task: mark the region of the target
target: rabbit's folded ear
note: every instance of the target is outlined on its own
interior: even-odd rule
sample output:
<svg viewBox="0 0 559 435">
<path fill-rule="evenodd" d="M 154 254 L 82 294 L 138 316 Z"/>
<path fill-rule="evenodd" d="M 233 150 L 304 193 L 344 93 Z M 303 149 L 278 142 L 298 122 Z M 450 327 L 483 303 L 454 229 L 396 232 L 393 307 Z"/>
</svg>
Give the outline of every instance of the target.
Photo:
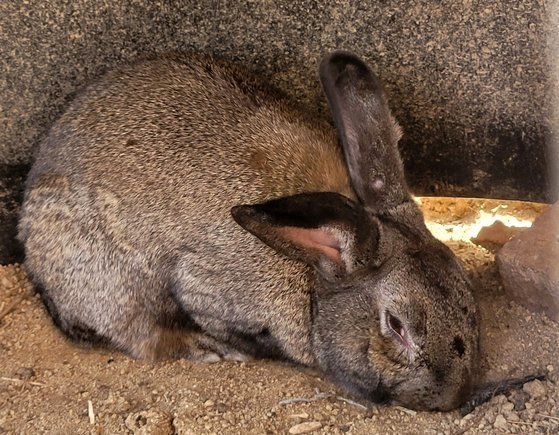
<svg viewBox="0 0 559 435">
<path fill-rule="evenodd" d="M 371 219 L 361 205 L 337 193 L 320 192 L 300 194 L 253 205 L 244 205 L 233 207 L 231 213 L 237 223 L 271 247 L 289 257 L 313 265 L 326 280 L 336 280 L 354 271 L 375 260 L 380 228 Z"/>
<path fill-rule="evenodd" d="M 335 51 L 323 59 L 320 65 L 320 77 L 343 147 L 353 186 L 360 199 L 367 208 L 376 211 L 386 210 L 410 199 L 404 175 L 403 168 L 397 145 L 402 133 L 400 127 L 390 112 L 382 86 L 379 80 L 364 62 L 351 53 L 340 51 Z"/>
</svg>

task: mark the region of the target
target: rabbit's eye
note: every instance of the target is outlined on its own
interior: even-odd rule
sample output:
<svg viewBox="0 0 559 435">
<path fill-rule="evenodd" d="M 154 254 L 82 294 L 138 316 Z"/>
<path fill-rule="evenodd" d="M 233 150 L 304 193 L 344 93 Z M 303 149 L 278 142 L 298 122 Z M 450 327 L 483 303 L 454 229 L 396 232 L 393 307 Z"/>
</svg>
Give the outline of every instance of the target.
<svg viewBox="0 0 559 435">
<path fill-rule="evenodd" d="M 408 343 L 406 331 L 402 323 L 398 318 L 387 312 L 386 317 L 388 326 L 392 332 L 393 332 L 397 335 L 404 345 L 407 345 Z"/>
</svg>

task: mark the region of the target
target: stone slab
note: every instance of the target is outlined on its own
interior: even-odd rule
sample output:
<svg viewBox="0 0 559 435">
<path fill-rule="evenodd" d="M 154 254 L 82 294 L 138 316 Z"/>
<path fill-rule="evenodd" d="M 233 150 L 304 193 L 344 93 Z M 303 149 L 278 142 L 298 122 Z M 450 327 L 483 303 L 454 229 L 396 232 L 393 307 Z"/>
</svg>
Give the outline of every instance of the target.
<svg viewBox="0 0 559 435">
<path fill-rule="evenodd" d="M 497 255 L 497 261 L 505 291 L 514 300 L 535 312 L 544 312 L 552 319 L 559 322 L 559 201 L 551 207 L 537 219 L 530 228 L 520 233 L 504 245 Z"/>
</svg>

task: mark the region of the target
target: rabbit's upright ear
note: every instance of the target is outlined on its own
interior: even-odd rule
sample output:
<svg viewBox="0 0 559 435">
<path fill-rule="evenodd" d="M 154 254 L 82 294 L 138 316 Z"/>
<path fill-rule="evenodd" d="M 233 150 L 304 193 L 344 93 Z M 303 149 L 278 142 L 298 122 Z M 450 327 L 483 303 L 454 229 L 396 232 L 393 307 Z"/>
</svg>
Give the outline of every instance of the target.
<svg viewBox="0 0 559 435">
<path fill-rule="evenodd" d="M 397 145 L 402 133 L 400 127 L 390 112 L 382 86 L 379 80 L 363 61 L 351 53 L 340 51 L 335 51 L 323 59 L 320 66 L 320 77 L 343 147 L 353 186 L 360 199 L 366 208 L 376 211 L 388 209 L 410 199 L 404 175 L 403 168 Z"/>
<path fill-rule="evenodd" d="M 371 219 L 361 205 L 336 193 L 322 192 L 300 194 L 253 205 L 244 205 L 233 207 L 231 213 L 236 222 L 269 246 L 293 259 L 303 261 L 315 267 L 326 280 L 333 281 L 353 272 L 376 259 L 379 234 L 378 226 Z"/>
</svg>

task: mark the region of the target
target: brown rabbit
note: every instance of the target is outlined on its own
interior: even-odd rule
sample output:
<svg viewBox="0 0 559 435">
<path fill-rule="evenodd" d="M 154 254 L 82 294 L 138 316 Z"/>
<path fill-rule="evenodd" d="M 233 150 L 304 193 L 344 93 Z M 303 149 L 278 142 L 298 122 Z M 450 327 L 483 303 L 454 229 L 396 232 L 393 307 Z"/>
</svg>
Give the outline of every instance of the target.
<svg viewBox="0 0 559 435">
<path fill-rule="evenodd" d="M 468 398 L 475 377 L 478 352 L 478 325 L 476 307 L 465 272 L 449 249 L 427 232 L 421 212 L 408 194 L 397 145 L 401 132 L 389 109 L 378 78 L 354 54 L 338 51 L 327 56 L 320 65 L 320 76 L 339 135 L 325 121 L 311 117 L 252 74 L 228 63 L 192 55 L 175 54 L 112 71 L 77 97 L 40 147 L 28 180 L 18 235 L 26 247 L 26 267 L 56 324 L 74 340 L 111 345 L 135 357 L 150 359 L 181 357 L 204 361 L 251 356 L 280 358 L 319 368 L 350 392 L 373 401 L 392 400 L 412 408 L 450 410 Z"/>
</svg>

